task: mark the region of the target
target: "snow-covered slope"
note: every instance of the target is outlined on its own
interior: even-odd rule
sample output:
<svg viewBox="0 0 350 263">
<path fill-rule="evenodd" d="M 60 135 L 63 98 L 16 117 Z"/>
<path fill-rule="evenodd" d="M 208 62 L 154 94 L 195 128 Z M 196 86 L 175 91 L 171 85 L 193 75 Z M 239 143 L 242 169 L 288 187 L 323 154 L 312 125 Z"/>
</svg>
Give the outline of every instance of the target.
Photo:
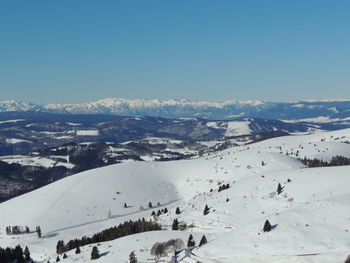
<svg viewBox="0 0 350 263">
<path fill-rule="evenodd" d="M 104 255 L 95 262 L 126 262 L 128 254 L 134 250 L 140 261 L 145 262 L 152 257 L 149 250 L 155 242 L 164 241 L 175 237 L 182 238 L 186 243 L 189 233 L 193 234 L 197 243 L 203 233 L 207 236 L 209 243 L 193 250 L 193 258 L 202 262 L 214 263 L 242 262 L 327 262 L 342 263 L 349 252 L 350 210 L 349 204 L 350 196 L 350 167 L 307 168 L 294 157 L 297 149 L 300 157 L 315 157 L 327 159 L 339 154 L 350 157 L 350 144 L 344 143 L 350 138 L 350 129 L 310 135 L 280 137 L 244 146 L 235 147 L 204 156 L 198 159 L 166 162 L 129 162 L 88 171 L 63 179 L 45 187 L 0 204 L 0 246 L 28 245 L 34 258 L 42 263 L 56 258 L 55 247 L 58 240 L 67 240 L 92 234 L 130 219 L 149 218 L 152 211 L 167 207 L 170 213 L 161 215 L 158 219 L 168 230 L 174 218 L 193 226 L 185 231 L 173 231 L 147 232 L 102 243 L 98 248 Z M 35 234 L 26 234 L 15 236 L 6 236 L 3 229 L 8 225 L 27 225 L 32 229 L 37 225 L 41 226 L 44 238 L 38 239 Z M 90 258 L 91 246 L 84 246 L 80 255 L 75 255 L 73 251 L 68 252 L 68 257 L 64 262 L 88 262 Z M 261 231 L 266 218 L 277 227 L 267 234 Z M 229 189 L 218 192 L 219 185 L 225 183 L 232 185 Z M 284 188 L 283 193 L 277 196 L 276 190 L 279 182 Z M 203 210 L 206 204 L 210 207 L 210 213 L 203 217 Z M 182 214 L 175 215 L 175 207 L 180 207 Z M 148 208 L 149 201 L 154 205 L 153 209 Z M 124 208 L 124 203 L 128 203 L 128 208 Z M 112 217 L 107 217 L 109 209 Z"/>
</svg>

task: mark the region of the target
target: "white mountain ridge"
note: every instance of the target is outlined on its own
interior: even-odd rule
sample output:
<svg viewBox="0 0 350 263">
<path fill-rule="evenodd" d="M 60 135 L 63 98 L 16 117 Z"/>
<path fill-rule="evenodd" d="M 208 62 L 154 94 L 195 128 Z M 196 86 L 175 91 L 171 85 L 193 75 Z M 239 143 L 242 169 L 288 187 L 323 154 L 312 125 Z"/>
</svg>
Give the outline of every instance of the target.
<svg viewBox="0 0 350 263">
<path fill-rule="evenodd" d="M 35 104 L 35 103 L 10 100 L 0 102 L 0 112 L 19 111 L 39 111 L 55 113 L 94 114 L 110 114 L 134 116 L 157 116 L 178 118 L 187 117 L 214 119 L 222 119 L 242 117 L 253 117 L 273 119 L 304 119 L 325 116 L 344 115 L 336 117 L 350 117 L 350 100 L 344 99 L 308 100 L 293 102 L 269 102 L 258 100 L 228 100 L 223 102 L 193 101 L 186 99 L 177 100 L 141 99 L 107 98 L 100 100 L 82 103 L 70 104 L 59 104 L 55 103 L 45 104 Z"/>
</svg>

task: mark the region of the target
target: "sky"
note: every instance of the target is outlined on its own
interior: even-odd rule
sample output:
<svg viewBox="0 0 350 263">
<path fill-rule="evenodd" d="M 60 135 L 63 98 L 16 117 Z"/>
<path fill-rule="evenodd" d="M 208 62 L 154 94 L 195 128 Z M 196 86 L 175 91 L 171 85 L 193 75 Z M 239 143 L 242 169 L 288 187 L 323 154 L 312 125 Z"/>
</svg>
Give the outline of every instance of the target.
<svg viewBox="0 0 350 263">
<path fill-rule="evenodd" d="M 305 99 L 350 98 L 350 1 L 344 0 L 226 0 L 110 0 L 63 0 L 49 1 L 1 0 L 0 5 L 0 101 L 10 99 L 42 103 L 78 103 L 112 97 L 135 99 L 180 99 L 185 98 L 197 101 L 224 101 L 234 99 L 240 100 L 291 101 Z"/>
</svg>

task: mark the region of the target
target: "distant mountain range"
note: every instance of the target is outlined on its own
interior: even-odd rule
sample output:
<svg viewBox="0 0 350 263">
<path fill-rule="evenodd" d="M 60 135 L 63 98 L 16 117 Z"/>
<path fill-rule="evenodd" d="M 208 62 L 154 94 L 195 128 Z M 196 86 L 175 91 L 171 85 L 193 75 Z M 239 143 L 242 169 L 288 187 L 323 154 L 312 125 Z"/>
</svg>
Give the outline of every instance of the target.
<svg viewBox="0 0 350 263">
<path fill-rule="evenodd" d="M 309 100 L 297 102 L 266 102 L 254 100 L 242 101 L 230 100 L 222 103 L 214 102 L 199 102 L 187 100 L 131 100 L 119 98 L 109 98 L 93 102 L 89 102 L 76 104 L 49 104 L 43 105 L 32 103 L 10 100 L 0 102 L 0 112 L 17 111 L 34 111 L 56 113 L 87 114 L 106 114 L 141 117 L 146 116 L 152 116 L 178 118 L 196 118 L 222 120 L 244 117 L 251 117 L 269 119 L 292 120 L 304 120 L 310 122 L 350 121 L 350 100 Z"/>
</svg>

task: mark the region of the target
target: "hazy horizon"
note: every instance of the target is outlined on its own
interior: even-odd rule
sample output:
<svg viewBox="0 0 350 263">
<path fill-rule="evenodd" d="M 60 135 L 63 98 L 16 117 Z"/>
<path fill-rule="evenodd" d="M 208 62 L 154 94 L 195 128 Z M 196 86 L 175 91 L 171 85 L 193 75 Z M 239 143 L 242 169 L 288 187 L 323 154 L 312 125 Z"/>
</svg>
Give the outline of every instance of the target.
<svg viewBox="0 0 350 263">
<path fill-rule="evenodd" d="M 9 1 L 0 3 L 0 28 L 2 32 L 0 70 L 1 100 L 11 99 L 41 103 L 77 103 L 111 97 L 157 99 L 163 100 L 185 98 L 200 101 L 250 100 L 277 101 L 297 101 L 307 98 L 321 99 L 350 97 L 350 48 L 350 18 L 348 14 L 350 2 L 341 0 L 335 2 L 310 0 L 306 1 L 211 1 L 205 0 L 183 1 L 92 1 L 86 0 L 50 2 L 39 0 L 23 2 Z"/>
</svg>

